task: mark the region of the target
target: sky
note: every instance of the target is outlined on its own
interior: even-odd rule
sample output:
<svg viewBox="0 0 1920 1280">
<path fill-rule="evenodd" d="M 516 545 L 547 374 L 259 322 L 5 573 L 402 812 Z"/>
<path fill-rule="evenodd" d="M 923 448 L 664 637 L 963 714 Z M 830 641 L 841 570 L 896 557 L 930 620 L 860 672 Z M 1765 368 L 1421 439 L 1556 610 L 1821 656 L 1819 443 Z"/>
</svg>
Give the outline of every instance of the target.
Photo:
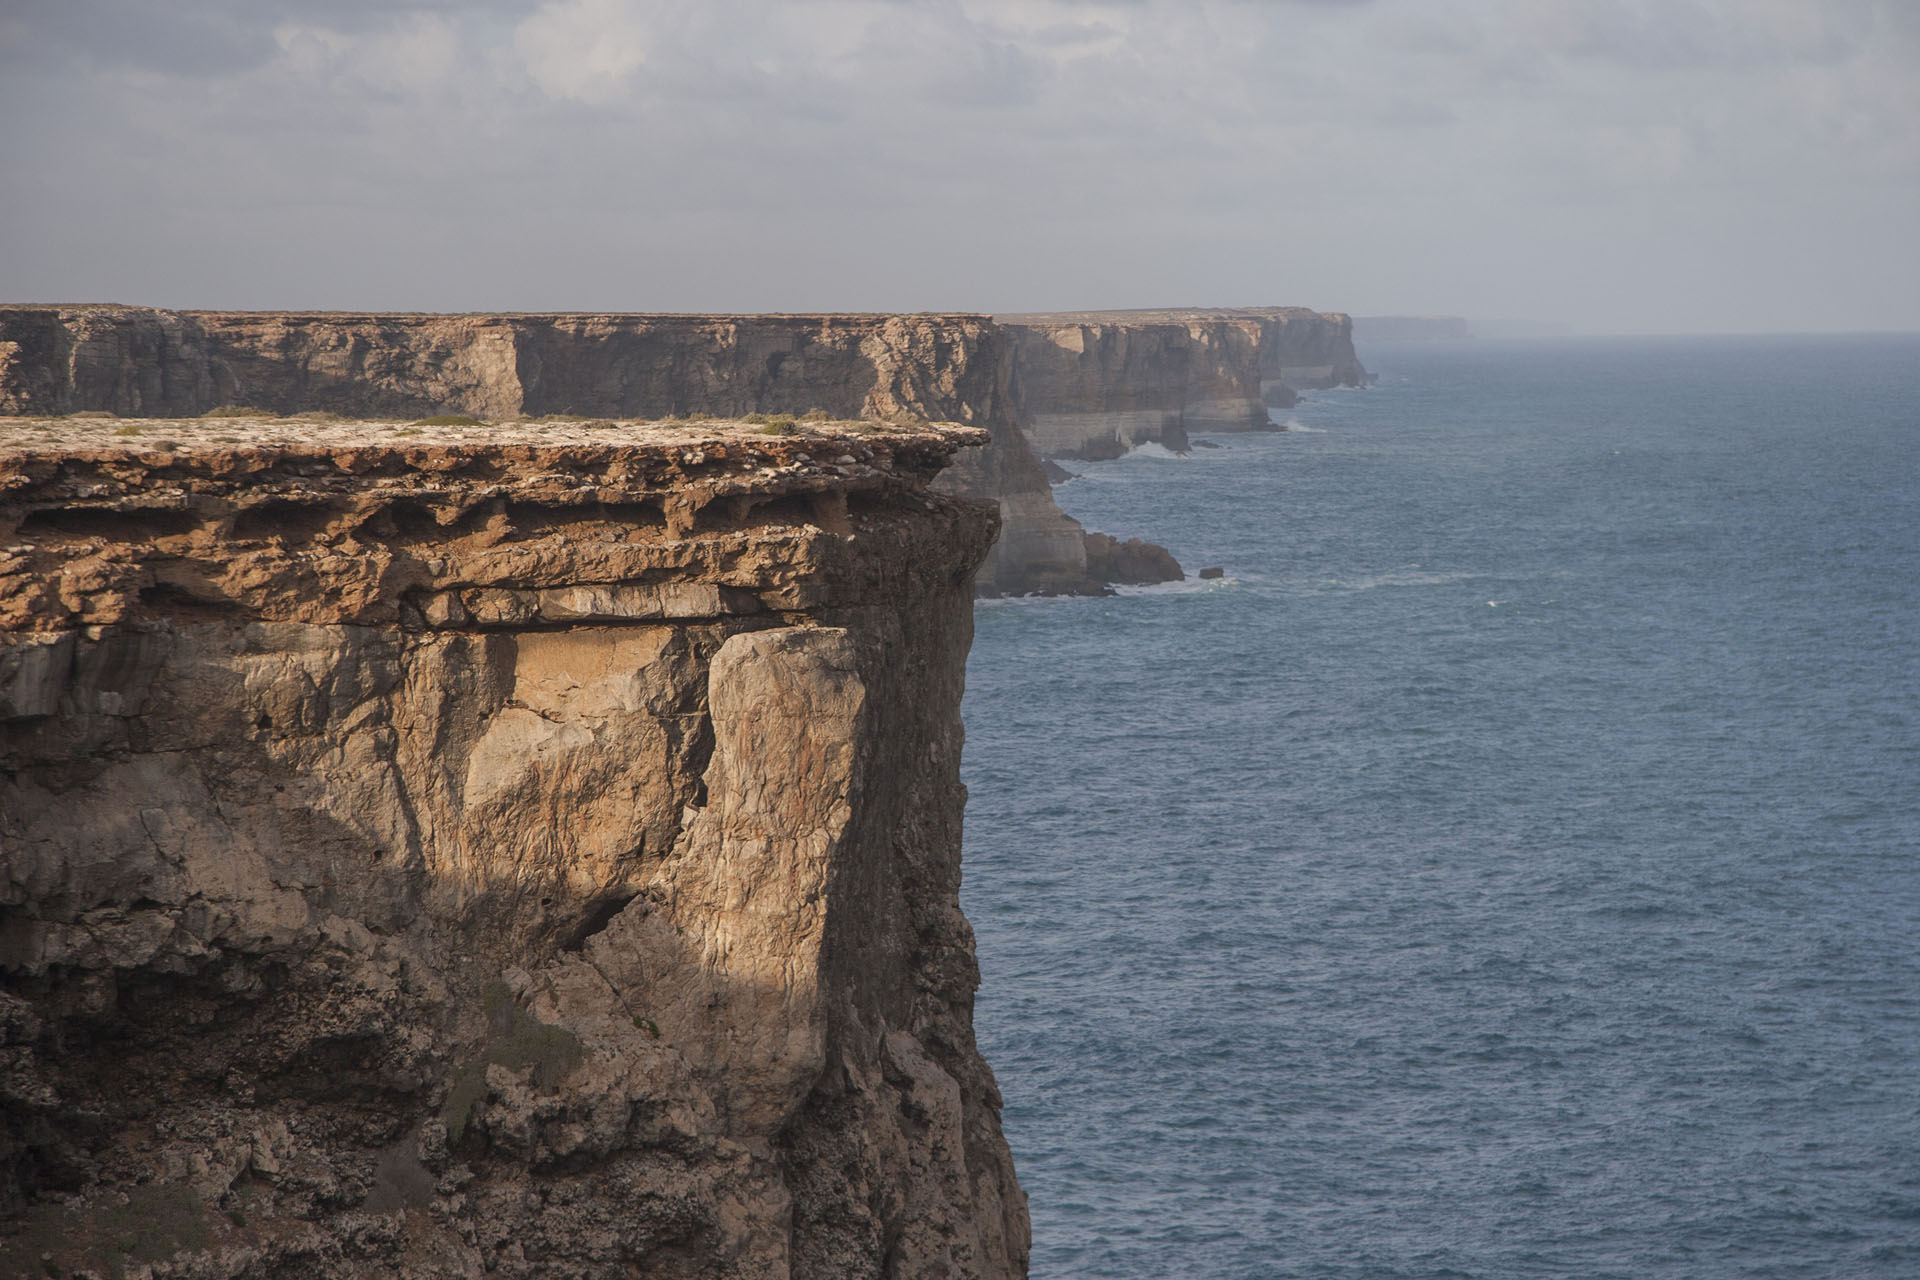
<svg viewBox="0 0 1920 1280">
<path fill-rule="evenodd" d="M 1008 311 L 1155 306 L 1299 305 L 1364 314 L 1451 314 L 1570 323 L 1583 332 L 1920 331 L 1920 0 L 345 0 L 0 0 L 0 301 L 115 301 L 171 307 L 391 310 Z"/>
</svg>

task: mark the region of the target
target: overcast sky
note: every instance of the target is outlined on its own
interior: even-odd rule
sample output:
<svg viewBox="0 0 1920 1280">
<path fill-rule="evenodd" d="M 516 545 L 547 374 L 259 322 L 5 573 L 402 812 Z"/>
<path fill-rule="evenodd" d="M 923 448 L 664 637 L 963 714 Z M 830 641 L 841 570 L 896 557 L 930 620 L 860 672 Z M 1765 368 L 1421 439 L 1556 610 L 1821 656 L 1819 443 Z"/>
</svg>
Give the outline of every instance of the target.
<svg viewBox="0 0 1920 1280">
<path fill-rule="evenodd" d="M 1568 321 L 1586 331 L 1920 330 L 1920 0 L 825 0 L 168 0 L 0 0 L 0 300 L 116 300 L 179 307 L 483 310 L 1024 310 L 1130 306 L 1296 304 L 1361 313 L 1442 313 Z"/>
</svg>

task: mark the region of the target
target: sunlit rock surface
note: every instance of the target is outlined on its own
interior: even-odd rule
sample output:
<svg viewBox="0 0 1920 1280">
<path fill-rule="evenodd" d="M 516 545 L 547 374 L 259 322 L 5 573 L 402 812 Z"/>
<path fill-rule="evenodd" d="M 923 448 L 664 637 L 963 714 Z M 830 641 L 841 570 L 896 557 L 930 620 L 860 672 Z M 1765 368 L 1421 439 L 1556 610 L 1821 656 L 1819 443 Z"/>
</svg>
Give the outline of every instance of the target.
<svg viewBox="0 0 1920 1280">
<path fill-rule="evenodd" d="M 995 539 L 994 508 L 931 489 L 954 452 L 990 447 L 982 426 L 802 425 L 790 436 L 742 423 L 500 425 L 18 418 L 0 430 L 0 1273 L 265 1277 L 1012 1277 L 1024 1274 L 1028 1221 L 970 1022 L 977 966 L 959 903 L 961 696 L 974 571 Z M 185 393 L 168 379 L 224 376 L 182 354 L 87 391 L 132 412 L 228 399 L 253 383 Z M 473 374 L 500 327 L 474 321 L 469 364 L 433 375 L 482 397 L 516 384 Z"/>
</svg>

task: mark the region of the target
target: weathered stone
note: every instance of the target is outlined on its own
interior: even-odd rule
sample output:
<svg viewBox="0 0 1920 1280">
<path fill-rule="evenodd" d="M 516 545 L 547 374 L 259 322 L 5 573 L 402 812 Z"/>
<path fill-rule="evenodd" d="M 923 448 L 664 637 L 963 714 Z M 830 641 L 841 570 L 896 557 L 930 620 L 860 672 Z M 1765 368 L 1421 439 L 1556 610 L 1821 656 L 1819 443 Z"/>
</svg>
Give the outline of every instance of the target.
<svg viewBox="0 0 1920 1280">
<path fill-rule="evenodd" d="M 152 1267 L 172 1277 L 1014 1277 L 1025 1273 L 1028 1221 L 998 1122 L 999 1095 L 971 1037 L 972 938 L 958 907 L 960 694 L 971 623 L 970 580 L 996 532 L 992 507 L 928 490 L 941 463 L 988 437 L 972 426 L 766 437 L 739 423 L 686 431 L 497 427 L 488 438 L 420 443 L 395 423 L 233 427 L 260 438 L 223 442 L 221 425 L 171 423 L 165 450 L 70 422 L 67 441 L 0 448 L 0 863 L 0 1274 Z M 845 514 L 839 532 L 813 521 L 823 504 Z"/>
</svg>

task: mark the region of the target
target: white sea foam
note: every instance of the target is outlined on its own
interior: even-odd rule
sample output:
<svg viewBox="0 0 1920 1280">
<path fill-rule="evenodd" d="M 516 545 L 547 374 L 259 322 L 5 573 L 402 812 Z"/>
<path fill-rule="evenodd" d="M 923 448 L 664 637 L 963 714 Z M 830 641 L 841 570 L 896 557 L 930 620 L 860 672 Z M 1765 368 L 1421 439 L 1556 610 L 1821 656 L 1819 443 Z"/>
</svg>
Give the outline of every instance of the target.
<svg viewBox="0 0 1920 1280">
<path fill-rule="evenodd" d="M 1484 575 L 1467 572 L 1434 572 L 1408 568 L 1349 579 L 1321 579 L 1312 584 L 1323 589 L 1341 591 L 1360 591 L 1386 587 L 1420 587 L 1441 585 L 1472 580 Z"/>
<path fill-rule="evenodd" d="M 1145 585 L 1119 585 L 1115 587 L 1116 594 L 1122 596 L 1189 594 L 1210 591 L 1228 586 L 1234 581 L 1228 578 L 1201 580 L 1190 576 L 1187 580 Z"/>
<path fill-rule="evenodd" d="M 1086 597 L 1033 594 L 983 597 L 976 597 L 974 603 L 975 609 L 1056 604 L 1066 600 L 1081 599 Z"/>
<path fill-rule="evenodd" d="M 1137 457 L 1155 459 L 1184 461 L 1188 460 L 1187 455 L 1177 453 L 1156 442 L 1143 442 L 1130 450 L 1123 456 L 1130 458 Z"/>
</svg>

